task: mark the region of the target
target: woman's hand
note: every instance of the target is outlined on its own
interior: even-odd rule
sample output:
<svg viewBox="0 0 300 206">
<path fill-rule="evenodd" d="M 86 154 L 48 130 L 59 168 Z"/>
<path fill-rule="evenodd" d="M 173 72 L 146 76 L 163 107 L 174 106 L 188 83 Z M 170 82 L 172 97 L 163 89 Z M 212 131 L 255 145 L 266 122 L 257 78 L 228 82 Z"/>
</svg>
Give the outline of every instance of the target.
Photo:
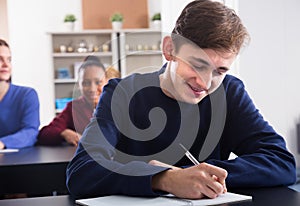
<svg viewBox="0 0 300 206">
<path fill-rule="evenodd" d="M 82 136 L 78 133 L 70 129 L 65 129 L 62 133 L 61 131 L 61 135 L 66 141 L 67 142 L 72 145 L 77 146 L 79 141 L 81 137 Z"/>
</svg>

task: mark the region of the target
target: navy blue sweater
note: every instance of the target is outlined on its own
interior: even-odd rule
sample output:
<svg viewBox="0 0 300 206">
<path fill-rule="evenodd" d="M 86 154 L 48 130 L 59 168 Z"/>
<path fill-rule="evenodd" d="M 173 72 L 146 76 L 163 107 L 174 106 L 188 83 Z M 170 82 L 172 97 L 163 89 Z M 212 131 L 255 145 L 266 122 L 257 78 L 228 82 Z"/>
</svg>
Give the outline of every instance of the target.
<svg viewBox="0 0 300 206">
<path fill-rule="evenodd" d="M 294 157 L 287 151 L 284 139 L 264 120 L 245 90 L 243 83 L 235 77 L 226 75 L 221 86 L 212 94 L 204 98 L 199 104 L 193 105 L 177 101 L 165 95 L 159 86 L 159 75 L 163 70 L 148 74 L 135 74 L 123 79 L 113 79 L 105 87 L 96 111 L 95 116 L 85 130 L 75 155 L 67 169 L 67 186 L 71 194 L 77 198 L 117 194 L 144 196 L 154 196 L 162 194 L 158 191 L 153 191 L 151 187 L 152 176 L 167 169 L 163 167 L 153 166 L 146 163 L 153 158 L 180 167 L 188 167 L 192 163 L 184 156 L 184 152 L 178 143 L 185 145 L 199 160 L 224 168 L 229 172 L 226 182 L 228 188 L 259 187 L 286 185 L 294 183 L 296 179 Z M 228 160 L 229 154 L 232 152 L 237 155 L 236 159 Z"/>
</svg>

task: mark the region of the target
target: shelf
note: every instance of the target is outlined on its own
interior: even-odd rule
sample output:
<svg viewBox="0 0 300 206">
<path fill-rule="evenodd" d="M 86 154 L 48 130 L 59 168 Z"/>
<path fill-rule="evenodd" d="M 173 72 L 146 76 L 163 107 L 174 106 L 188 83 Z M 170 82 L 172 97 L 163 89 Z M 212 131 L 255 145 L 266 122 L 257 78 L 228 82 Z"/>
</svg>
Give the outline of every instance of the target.
<svg viewBox="0 0 300 206">
<path fill-rule="evenodd" d="M 113 67 L 121 72 L 121 78 L 126 76 L 134 71 L 143 72 L 151 72 L 153 67 L 160 67 L 162 63 L 162 51 L 160 50 L 161 38 L 162 31 L 150 28 L 144 28 L 142 29 L 131 29 L 111 30 L 113 29 L 89 30 L 65 31 L 47 32 L 50 36 L 52 48 L 51 57 L 53 61 L 53 75 L 56 79 L 53 80 L 54 88 L 54 95 L 55 99 L 69 97 L 73 96 L 75 92 L 80 93 L 76 85 L 77 83 L 78 69 L 80 65 L 85 57 L 91 55 L 99 57 L 103 64 L 108 66 L 112 65 Z M 78 52 L 77 48 L 84 39 L 87 48 L 96 47 L 100 48 L 94 50 L 98 52 Z M 60 69 L 64 69 L 69 71 L 69 76 L 73 78 L 58 79 Z M 72 46 L 74 52 L 59 52 L 62 45 L 68 45 Z M 103 45 L 105 44 L 109 46 L 109 51 L 103 50 Z M 62 111 L 60 110 L 56 110 L 56 115 Z M 130 49 L 127 45 L 131 45 Z"/>
<path fill-rule="evenodd" d="M 126 54 L 127 56 L 132 55 L 138 55 L 136 56 L 141 55 L 141 56 L 144 55 L 161 55 L 162 53 L 161 51 L 155 50 L 149 50 L 145 51 L 147 50 L 143 50 L 141 51 L 127 51 Z"/>
<path fill-rule="evenodd" d="M 112 52 L 90 52 L 80 53 L 72 52 L 74 53 L 69 52 L 71 53 L 53 53 L 53 57 L 85 57 L 89 55 L 99 56 L 101 57 L 108 56 L 108 57 L 112 56 Z"/>
<path fill-rule="evenodd" d="M 103 34 L 120 33 L 124 32 L 127 33 L 131 32 L 134 33 L 146 33 L 157 32 L 161 32 L 161 30 L 152 28 L 140 28 L 134 29 L 134 28 L 132 29 L 122 29 L 118 30 L 106 29 L 99 29 L 101 30 L 95 29 L 86 30 L 70 31 L 64 31 L 52 32 L 48 32 L 48 34 L 55 35 L 80 35 L 97 34 Z"/>
<path fill-rule="evenodd" d="M 76 83 L 77 82 L 76 79 L 56 79 L 55 78 L 54 83 Z"/>
<path fill-rule="evenodd" d="M 157 29 L 148 28 L 144 28 L 142 29 L 123 29 L 118 31 L 121 33 L 149 33 L 147 34 L 152 33 L 161 33 L 161 30 Z"/>
<path fill-rule="evenodd" d="M 96 30 L 86 30 L 70 31 L 64 31 L 52 32 L 48 32 L 49 34 L 54 35 L 80 35 L 97 34 L 110 34 L 115 32 L 114 30 L 110 29 L 103 29 L 99 30 L 95 29 Z"/>
</svg>

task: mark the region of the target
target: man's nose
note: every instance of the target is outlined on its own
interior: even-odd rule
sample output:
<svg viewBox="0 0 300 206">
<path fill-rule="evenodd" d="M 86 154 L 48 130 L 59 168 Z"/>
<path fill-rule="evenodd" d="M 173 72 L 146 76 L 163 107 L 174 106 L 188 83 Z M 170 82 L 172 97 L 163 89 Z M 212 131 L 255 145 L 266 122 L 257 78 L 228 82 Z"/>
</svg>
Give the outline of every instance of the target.
<svg viewBox="0 0 300 206">
<path fill-rule="evenodd" d="M 198 72 L 197 73 L 197 84 L 201 86 L 201 88 L 206 89 L 204 90 L 208 90 L 211 87 L 213 75 L 213 72 L 209 70 L 204 71 Z"/>
</svg>

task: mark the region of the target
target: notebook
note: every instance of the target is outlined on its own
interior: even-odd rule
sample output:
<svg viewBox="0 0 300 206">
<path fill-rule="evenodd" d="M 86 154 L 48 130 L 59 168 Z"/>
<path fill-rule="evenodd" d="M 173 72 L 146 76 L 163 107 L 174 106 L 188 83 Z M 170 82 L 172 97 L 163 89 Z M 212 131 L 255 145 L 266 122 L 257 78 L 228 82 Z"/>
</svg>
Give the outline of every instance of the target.
<svg viewBox="0 0 300 206">
<path fill-rule="evenodd" d="M 151 198 L 143 197 L 136 197 L 116 195 L 107 196 L 95 198 L 79 199 L 75 201 L 78 205 L 89 206 L 147 206 L 165 206 L 188 205 L 215 205 L 232 202 L 248 201 L 252 200 L 252 197 L 244 195 L 227 192 L 214 199 L 208 199 L 208 198 L 196 200 L 185 199 L 181 199 L 171 195 Z"/>
</svg>

